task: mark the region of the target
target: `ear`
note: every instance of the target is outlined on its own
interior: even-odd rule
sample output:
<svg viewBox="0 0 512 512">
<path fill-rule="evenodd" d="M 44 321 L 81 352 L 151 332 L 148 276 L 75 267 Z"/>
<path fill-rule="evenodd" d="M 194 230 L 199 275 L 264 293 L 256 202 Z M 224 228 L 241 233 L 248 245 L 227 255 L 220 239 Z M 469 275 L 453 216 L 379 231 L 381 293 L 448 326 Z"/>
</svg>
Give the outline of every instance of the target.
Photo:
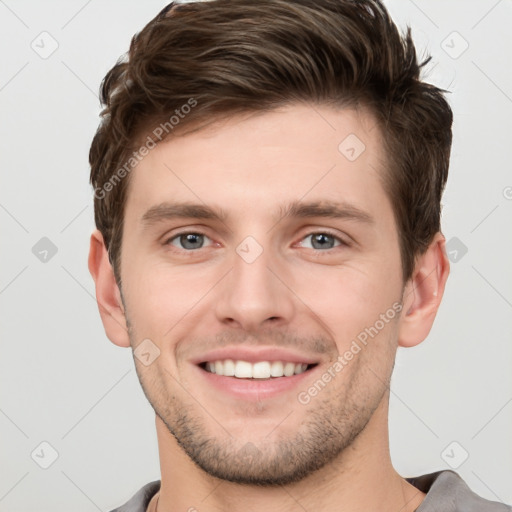
<svg viewBox="0 0 512 512">
<path fill-rule="evenodd" d="M 403 298 L 403 310 L 400 322 L 398 345 L 404 347 L 414 346 L 422 342 L 429 334 L 442 299 L 446 282 L 449 274 L 450 266 L 445 247 L 446 240 L 442 233 L 438 232 L 424 254 L 420 256 L 417 260 L 413 274 L 405 286 Z"/>
<path fill-rule="evenodd" d="M 110 341 L 116 345 L 123 347 L 129 347 L 130 345 L 125 314 L 120 292 L 114 276 L 114 272 L 109 260 L 108 255 L 101 232 L 97 229 L 91 234 L 90 243 L 90 248 L 88 262 L 88 268 L 95 282 L 96 290 L 96 298 L 100 314 L 106 334 Z"/>
</svg>

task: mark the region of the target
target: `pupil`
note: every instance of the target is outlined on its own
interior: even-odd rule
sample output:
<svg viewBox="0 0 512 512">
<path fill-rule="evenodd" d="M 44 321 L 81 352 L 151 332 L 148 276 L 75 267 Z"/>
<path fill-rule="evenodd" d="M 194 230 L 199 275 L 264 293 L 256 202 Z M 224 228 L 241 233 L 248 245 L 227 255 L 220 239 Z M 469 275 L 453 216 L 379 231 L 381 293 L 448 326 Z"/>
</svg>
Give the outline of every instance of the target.
<svg viewBox="0 0 512 512">
<path fill-rule="evenodd" d="M 331 236 L 324 233 L 318 233 L 320 234 L 315 234 L 313 237 L 313 244 L 312 242 L 313 247 L 317 248 L 325 248 L 325 247 L 329 246 L 329 249 L 333 247 L 332 241 L 333 241 Z M 315 245 L 315 244 L 319 244 L 319 246 L 317 247 Z"/>
<path fill-rule="evenodd" d="M 185 248 L 192 249 L 200 247 L 202 241 L 200 237 L 203 235 L 193 234 L 188 234 L 180 236 L 182 245 Z"/>
</svg>

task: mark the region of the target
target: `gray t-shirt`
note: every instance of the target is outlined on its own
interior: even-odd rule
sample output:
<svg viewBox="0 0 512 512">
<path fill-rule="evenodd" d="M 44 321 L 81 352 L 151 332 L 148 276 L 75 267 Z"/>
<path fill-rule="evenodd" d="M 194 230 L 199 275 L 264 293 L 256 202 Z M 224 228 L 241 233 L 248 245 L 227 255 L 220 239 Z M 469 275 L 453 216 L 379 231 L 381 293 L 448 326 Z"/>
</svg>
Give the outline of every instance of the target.
<svg viewBox="0 0 512 512">
<path fill-rule="evenodd" d="M 406 478 L 408 482 L 427 495 L 416 512 L 512 512 L 512 507 L 499 502 L 486 500 L 473 492 L 456 472 L 449 470 L 444 470 L 416 477 Z M 161 480 L 156 480 L 145 485 L 125 504 L 110 512 L 145 512 L 148 505 L 153 495 L 157 493 L 160 488 Z"/>
</svg>

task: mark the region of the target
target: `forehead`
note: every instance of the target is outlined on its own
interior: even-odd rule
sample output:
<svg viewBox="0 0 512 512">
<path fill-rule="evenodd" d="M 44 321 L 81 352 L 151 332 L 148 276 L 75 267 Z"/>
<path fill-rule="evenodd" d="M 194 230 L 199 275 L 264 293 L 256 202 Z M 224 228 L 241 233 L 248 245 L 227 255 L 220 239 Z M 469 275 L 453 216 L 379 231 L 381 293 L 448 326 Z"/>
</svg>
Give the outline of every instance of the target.
<svg viewBox="0 0 512 512">
<path fill-rule="evenodd" d="M 142 223 L 148 210 L 166 202 L 195 203 L 214 208 L 225 218 L 235 217 L 249 219 L 265 216 L 273 220 L 293 203 L 303 202 L 342 202 L 366 212 L 377 220 L 387 220 L 393 211 L 381 185 L 380 178 L 386 164 L 380 131 L 374 119 L 366 110 L 339 109 L 319 105 L 311 106 L 293 104 L 273 111 L 238 115 L 210 125 L 206 128 L 183 136 L 171 137 L 160 143 L 141 160 L 131 173 L 126 209 L 126 223 Z"/>
</svg>

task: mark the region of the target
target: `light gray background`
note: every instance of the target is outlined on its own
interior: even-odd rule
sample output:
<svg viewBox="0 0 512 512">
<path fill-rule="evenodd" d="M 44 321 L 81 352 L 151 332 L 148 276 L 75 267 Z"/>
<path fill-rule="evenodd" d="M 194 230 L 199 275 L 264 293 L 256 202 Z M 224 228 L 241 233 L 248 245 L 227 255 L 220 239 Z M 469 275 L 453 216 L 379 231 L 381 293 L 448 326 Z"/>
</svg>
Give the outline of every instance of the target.
<svg viewBox="0 0 512 512">
<path fill-rule="evenodd" d="M 117 348 L 105 337 L 94 296 L 94 284 L 87 268 L 89 237 L 94 226 L 88 160 L 90 142 L 98 123 L 99 105 L 97 93 L 102 77 L 128 47 L 131 37 L 167 3 L 158 1 L 26 1 L 0 0 L 0 148 L 2 249 L 0 255 L 0 304 L 1 310 L 0 511 L 108 511 L 131 497 L 143 484 L 160 477 L 154 417 L 138 383 L 130 350 Z M 385 2 L 401 28 L 410 23 L 420 55 L 425 48 L 434 56 L 428 80 L 453 92 L 449 97 L 455 116 L 451 168 L 443 203 L 443 229 L 452 251 L 451 273 L 439 313 L 428 339 L 416 348 L 400 349 L 394 374 L 390 407 L 390 438 L 393 463 L 403 476 L 414 476 L 460 464 L 466 451 L 470 456 L 456 469 L 472 489 L 488 499 L 512 503 L 512 282 L 512 174 L 511 170 L 512 86 L 512 3 L 508 0 L 454 1 L 396 0 Z M 31 250 L 45 236 L 57 246 L 57 253 L 42 263 Z M 48 442 L 59 456 L 47 470 L 39 466 L 51 462 L 51 449 L 41 442 Z M 39 55 L 52 49 L 53 39 L 59 46 L 47 59 Z"/>
</svg>

